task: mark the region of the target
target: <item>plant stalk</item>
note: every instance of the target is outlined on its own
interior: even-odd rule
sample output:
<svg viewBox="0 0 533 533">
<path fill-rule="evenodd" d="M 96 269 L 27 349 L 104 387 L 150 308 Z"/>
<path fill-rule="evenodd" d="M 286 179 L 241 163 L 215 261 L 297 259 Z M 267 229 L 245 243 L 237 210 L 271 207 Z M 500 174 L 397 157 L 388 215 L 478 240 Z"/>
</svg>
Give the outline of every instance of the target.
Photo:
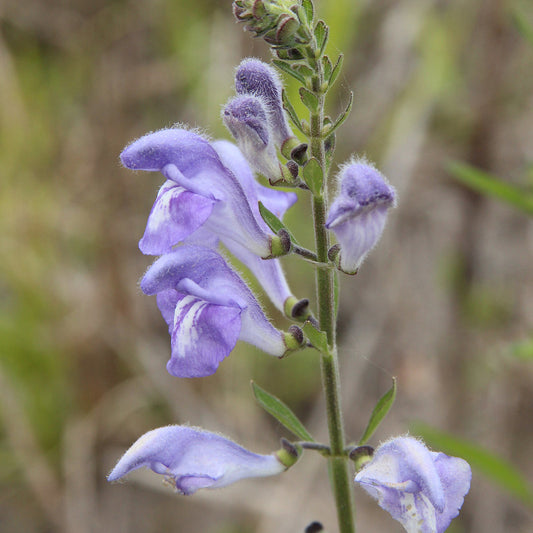
<svg viewBox="0 0 533 533">
<path fill-rule="evenodd" d="M 340 384 L 336 340 L 336 313 L 334 295 L 335 277 L 337 273 L 331 269 L 316 268 L 316 281 L 318 304 L 318 316 L 320 329 L 327 334 L 329 348 L 329 352 L 321 355 L 322 382 L 325 395 L 331 455 L 328 459 L 331 483 L 335 499 L 340 533 L 355 533 L 355 510 L 351 477 L 348 457 L 344 454 L 345 440 L 340 398 Z M 322 137 L 325 97 L 317 90 L 319 103 L 317 111 L 310 114 L 310 156 L 316 158 L 322 169 L 325 184 L 320 195 L 312 196 L 316 252 L 319 262 L 328 262 L 329 236 L 325 227 L 327 207 L 327 173 L 324 141 Z M 314 65 L 316 74 L 316 86 L 321 88 L 323 81 L 322 63 L 319 59 Z"/>
</svg>

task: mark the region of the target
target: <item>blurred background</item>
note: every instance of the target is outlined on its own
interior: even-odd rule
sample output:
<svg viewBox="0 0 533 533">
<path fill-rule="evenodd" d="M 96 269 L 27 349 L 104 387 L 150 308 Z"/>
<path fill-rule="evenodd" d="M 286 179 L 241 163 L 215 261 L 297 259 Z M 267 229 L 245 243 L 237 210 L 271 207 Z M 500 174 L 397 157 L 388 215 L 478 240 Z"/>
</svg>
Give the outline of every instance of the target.
<svg viewBox="0 0 533 533">
<path fill-rule="evenodd" d="M 176 496 L 148 471 L 132 475 L 128 483 L 110 486 L 104 478 L 124 450 L 146 430 L 172 423 L 188 423 L 226 434 L 256 452 L 269 453 L 287 433 L 253 402 L 250 379 L 288 402 L 318 439 L 327 439 L 317 354 L 309 349 L 279 362 L 246 345 L 239 345 L 214 376 L 197 380 L 175 379 L 165 372 L 170 340 L 153 298 L 142 295 L 137 282 L 151 261 L 136 248 L 162 177 L 157 174 L 133 173 L 120 167 L 118 155 L 126 144 L 145 133 L 180 122 L 197 127 L 215 137 L 228 137 L 219 117 L 221 107 L 232 94 L 233 71 L 243 57 L 253 55 L 269 60 L 269 51 L 234 22 L 230 0 L 4 0 L 0 4 L 0 525 L 1 533 L 143 533 L 195 531 L 209 533 L 296 533 L 317 519 L 331 532 L 337 527 L 323 459 L 311 452 L 281 478 L 244 481 L 221 491 L 202 491 L 193 497 Z M 345 67 L 328 109 L 334 116 L 355 90 L 354 110 L 338 134 L 336 162 L 341 164 L 352 154 L 367 154 L 398 189 L 399 205 L 391 214 L 382 240 L 356 277 L 343 277 L 339 327 L 343 396 L 348 437 L 359 439 L 374 405 L 397 375 L 399 388 L 396 404 L 370 443 L 408 432 L 425 437 L 432 447 L 470 459 L 475 475 L 460 517 L 448 528 L 451 533 L 531 533 L 533 529 L 533 211 L 520 203 L 533 201 L 533 6 L 526 0 L 318 0 L 318 12 L 330 26 L 329 56 L 345 53 Z M 404 529 L 357 488 L 358 532 L 400 532 Z M 298 297 L 313 297 L 313 271 L 304 262 L 289 257 L 283 261 L 293 290 Z M 303 243 L 311 244 L 309 205 L 305 194 L 286 219 Z M 264 301 L 279 326 L 288 326 Z"/>
</svg>

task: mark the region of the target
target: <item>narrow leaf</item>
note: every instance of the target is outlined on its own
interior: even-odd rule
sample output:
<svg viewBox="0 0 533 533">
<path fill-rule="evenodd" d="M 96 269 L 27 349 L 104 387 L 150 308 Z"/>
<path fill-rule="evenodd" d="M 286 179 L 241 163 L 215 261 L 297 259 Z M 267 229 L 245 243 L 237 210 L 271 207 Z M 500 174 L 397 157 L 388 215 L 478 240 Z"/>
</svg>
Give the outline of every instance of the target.
<svg viewBox="0 0 533 533">
<path fill-rule="evenodd" d="M 317 159 L 313 157 L 314 158 L 310 158 L 303 168 L 303 176 L 305 182 L 309 187 L 314 196 L 320 195 L 322 191 L 323 181 L 323 172 L 320 164 Z"/>
<path fill-rule="evenodd" d="M 328 80 L 328 87 L 330 87 L 334 84 L 338 77 L 341 71 L 344 57 L 341 53 L 338 58 L 336 63 L 331 72 L 331 74 Z"/>
<path fill-rule="evenodd" d="M 263 203 L 259 201 L 258 205 L 260 213 L 263 219 L 270 229 L 276 234 L 283 228 L 289 235 L 293 244 L 299 246 L 297 241 L 292 234 L 286 227 L 280 219 L 273 213 L 265 207 Z"/>
<path fill-rule="evenodd" d="M 303 326 L 303 331 L 311 343 L 316 349 L 325 354 L 329 354 L 329 350 L 326 333 L 315 328 L 311 323 L 312 322 L 307 321 Z"/>
<path fill-rule="evenodd" d="M 301 4 L 305 11 L 307 20 L 309 24 L 313 24 L 312 23 L 314 16 L 314 8 L 313 4 L 311 0 L 302 0 Z"/>
<path fill-rule="evenodd" d="M 300 97 L 304 105 L 312 112 L 316 112 L 319 105 L 319 101 L 317 96 L 313 93 L 307 89 L 302 86 L 299 90 Z"/>
<path fill-rule="evenodd" d="M 287 112 L 290 118 L 293 123 L 304 135 L 306 134 L 302 126 L 302 124 L 298 116 L 287 95 L 285 90 L 283 90 L 282 93 L 283 107 Z"/>
<path fill-rule="evenodd" d="M 252 382 L 252 387 L 254 396 L 260 406 L 292 433 L 302 440 L 310 442 L 314 442 L 313 438 L 302 423 L 288 406 L 279 399 Z"/>
<path fill-rule="evenodd" d="M 412 431 L 422 437 L 433 447 L 451 455 L 460 457 L 466 460 L 470 465 L 512 495 L 533 509 L 533 488 L 520 471 L 506 460 L 478 445 L 437 430 L 424 424 L 416 424 Z"/>
<path fill-rule="evenodd" d="M 368 441 L 378 427 L 389 411 L 393 404 L 396 396 L 397 389 L 396 378 L 393 376 L 392 382 L 392 386 L 380 399 L 377 403 L 373 411 L 367 426 L 358 444 L 363 445 Z"/>
<path fill-rule="evenodd" d="M 448 169 L 452 175 L 465 185 L 479 192 L 496 198 L 502 200 L 523 211 L 530 215 L 533 215 L 533 193 L 528 192 L 509 184 L 490 174 L 469 165 L 455 161 L 451 161 L 448 165 Z"/>
<path fill-rule="evenodd" d="M 348 104 L 344 111 L 341 113 L 335 122 L 332 127 L 328 132 L 328 136 L 340 127 L 344 122 L 349 115 L 349 112 L 350 114 L 353 103 L 353 93 L 351 90 L 350 95 L 350 99 Z"/>
<path fill-rule="evenodd" d="M 283 61 L 274 59 L 272 62 L 275 66 L 281 70 L 294 78 L 300 82 L 300 83 L 305 84 L 305 77 L 299 72 L 294 69 Z"/>
<path fill-rule="evenodd" d="M 327 26 L 323 20 L 319 20 L 315 27 L 314 33 L 316 38 L 317 46 L 320 51 L 320 55 L 322 55 L 326 46 L 328 38 L 329 30 Z"/>
</svg>

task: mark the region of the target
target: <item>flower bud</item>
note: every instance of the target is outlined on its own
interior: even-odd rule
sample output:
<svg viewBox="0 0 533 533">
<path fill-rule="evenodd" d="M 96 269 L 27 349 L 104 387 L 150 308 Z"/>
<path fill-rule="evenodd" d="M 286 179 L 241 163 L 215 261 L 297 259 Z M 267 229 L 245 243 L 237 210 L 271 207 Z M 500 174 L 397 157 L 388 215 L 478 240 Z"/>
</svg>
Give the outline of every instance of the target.
<svg viewBox="0 0 533 533">
<path fill-rule="evenodd" d="M 248 58 L 241 62 L 236 72 L 235 79 L 236 92 L 241 95 L 252 95 L 261 98 L 265 105 L 268 112 L 268 117 L 271 131 L 275 145 L 280 148 L 287 139 L 292 136 L 284 111 L 282 101 L 282 85 L 276 71 L 269 65 L 259 60 L 252 58 Z"/>
<path fill-rule="evenodd" d="M 344 166 L 339 176 L 341 184 L 340 192 L 331 205 L 325 227 L 334 231 L 340 245 L 340 255 L 333 255 L 335 250 L 330 250 L 331 254 L 339 269 L 348 274 L 356 273 L 360 265 L 371 250 L 377 243 L 383 231 L 387 216 L 388 209 L 395 205 L 395 190 L 375 168 L 364 160 L 355 160 Z"/>
</svg>

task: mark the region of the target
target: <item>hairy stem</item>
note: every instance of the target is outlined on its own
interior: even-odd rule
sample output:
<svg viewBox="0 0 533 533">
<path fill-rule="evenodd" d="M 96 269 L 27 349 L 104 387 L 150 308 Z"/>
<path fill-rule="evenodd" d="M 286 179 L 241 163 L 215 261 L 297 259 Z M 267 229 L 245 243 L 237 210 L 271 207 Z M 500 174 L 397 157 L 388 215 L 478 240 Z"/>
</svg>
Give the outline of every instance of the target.
<svg viewBox="0 0 533 533">
<path fill-rule="evenodd" d="M 348 459 L 344 453 L 345 443 L 344 431 L 340 399 L 340 386 L 336 339 L 336 324 L 334 290 L 336 272 L 330 269 L 316 268 L 316 280 L 318 304 L 318 317 L 320 329 L 326 332 L 330 351 L 321 355 L 322 382 L 325 394 L 331 454 L 329 460 L 330 478 L 335 499 L 340 533 L 355 533 L 355 510 L 353 500 L 353 492 Z M 319 262 L 328 262 L 329 236 L 325 226 L 327 207 L 327 172 L 324 141 L 322 137 L 325 98 L 319 89 L 323 83 L 322 61 L 316 60 L 312 65 L 315 69 L 316 77 L 314 83 L 319 102 L 317 111 L 310 114 L 310 156 L 316 158 L 322 168 L 325 186 L 319 195 L 313 196 L 313 210 L 316 252 Z"/>
</svg>

